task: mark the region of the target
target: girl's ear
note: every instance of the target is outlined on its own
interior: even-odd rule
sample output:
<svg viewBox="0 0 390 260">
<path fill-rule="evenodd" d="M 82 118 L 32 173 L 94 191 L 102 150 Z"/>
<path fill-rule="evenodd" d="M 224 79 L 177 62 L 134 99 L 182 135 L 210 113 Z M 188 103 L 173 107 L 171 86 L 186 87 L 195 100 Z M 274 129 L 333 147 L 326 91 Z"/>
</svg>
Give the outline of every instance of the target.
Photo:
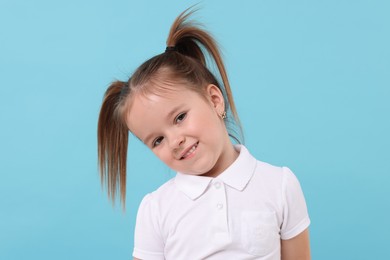
<svg viewBox="0 0 390 260">
<path fill-rule="evenodd" d="M 217 113 L 220 114 L 224 112 L 225 110 L 224 102 L 224 98 L 222 93 L 220 89 L 215 85 L 213 84 L 209 84 L 206 89 L 206 93 L 208 98 L 211 102 Z"/>
</svg>

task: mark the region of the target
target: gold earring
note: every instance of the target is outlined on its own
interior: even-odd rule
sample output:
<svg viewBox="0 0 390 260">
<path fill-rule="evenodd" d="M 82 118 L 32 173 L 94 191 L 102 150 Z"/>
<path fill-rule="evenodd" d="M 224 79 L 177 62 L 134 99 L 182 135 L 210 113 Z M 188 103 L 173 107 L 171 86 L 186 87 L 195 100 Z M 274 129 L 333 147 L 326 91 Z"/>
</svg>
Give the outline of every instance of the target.
<svg viewBox="0 0 390 260">
<path fill-rule="evenodd" d="M 220 115 L 222 119 L 226 119 L 227 118 L 226 111 L 223 111 Z"/>
</svg>

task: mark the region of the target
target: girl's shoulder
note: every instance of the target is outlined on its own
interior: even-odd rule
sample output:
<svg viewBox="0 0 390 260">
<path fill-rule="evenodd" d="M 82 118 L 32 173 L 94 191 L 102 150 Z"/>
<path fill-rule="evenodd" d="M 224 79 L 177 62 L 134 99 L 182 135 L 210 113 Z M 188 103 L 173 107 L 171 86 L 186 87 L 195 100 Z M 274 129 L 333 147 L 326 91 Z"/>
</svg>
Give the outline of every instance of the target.
<svg viewBox="0 0 390 260">
<path fill-rule="evenodd" d="M 256 162 L 256 166 L 254 170 L 252 181 L 254 185 L 262 185 L 266 184 L 269 187 L 276 189 L 280 189 L 284 190 L 290 186 L 300 186 L 298 179 L 291 169 L 286 166 L 278 166 L 271 163 L 266 162 L 253 157 Z"/>
<path fill-rule="evenodd" d="M 290 175 L 293 174 L 293 173 L 290 168 L 285 166 L 281 166 L 273 165 L 273 164 L 258 160 L 257 159 L 257 163 L 256 172 L 257 172 L 266 176 L 268 176 L 276 178 L 282 178 L 286 176 L 286 175 Z"/>
<path fill-rule="evenodd" d="M 156 202 L 163 201 L 161 200 L 165 201 L 167 198 L 175 196 L 176 190 L 174 182 L 174 177 L 164 183 L 155 190 L 145 195 L 145 196 L 143 200 L 145 204 L 145 202 L 151 203 L 152 201 Z"/>
</svg>

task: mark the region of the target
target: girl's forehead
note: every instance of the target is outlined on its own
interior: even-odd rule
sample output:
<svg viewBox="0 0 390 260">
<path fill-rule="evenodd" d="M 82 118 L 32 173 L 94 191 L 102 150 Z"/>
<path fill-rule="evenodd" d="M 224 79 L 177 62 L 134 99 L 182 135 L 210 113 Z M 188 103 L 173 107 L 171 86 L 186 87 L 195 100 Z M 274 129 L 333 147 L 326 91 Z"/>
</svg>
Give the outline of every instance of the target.
<svg viewBox="0 0 390 260">
<path fill-rule="evenodd" d="M 136 114 L 140 115 L 149 111 L 154 110 L 153 113 L 159 114 L 160 113 L 164 113 L 165 111 L 170 109 L 170 107 L 187 102 L 194 99 L 197 93 L 191 90 L 184 87 L 179 87 L 175 88 L 166 88 L 152 91 L 142 92 L 137 92 L 132 95 L 129 106 L 128 113 L 131 114 L 136 115 Z"/>
<path fill-rule="evenodd" d="M 181 86 L 166 86 L 162 87 L 158 87 L 150 88 L 147 90 L 137 94 L 135 96 L 136 99 L 144 99 L 152 101 L 157 100 L 164 99 L 173 100 L 178 98 L 181 96 L 186 94 L 187 90 L 185 87 Z"/>
<path fill-rule="evenodd" d="M 181 90 L 173 91 L 162 94 L 151 93 L 146 95 L 140 95 L 134 98 L 132 107 L 129 112 L 134 114 L 139 113 L 146 113 L 151 112 L 154 114 L 162 114 L 166 113 L 174 108 L 192 104 L 196 100 L 201 97 L 196 92 L 189 90 L 183 89 Z"/>
<path fill-rule="evenodd" d="M 146 86 L 144 86 L 133 93 L 132 98 L 132 102 L 138 100 L 142 100 L 147 101 L 147 100 L 156 102 L 157 101 L 161 101 L 165 100 L 172 101 L 193 95 L 198 95 L 199 97 L 201 91 L 196 91 L 195 88 L 184 82 L 159 82 L 157 83 L 151 83 Z"/>
</svg>

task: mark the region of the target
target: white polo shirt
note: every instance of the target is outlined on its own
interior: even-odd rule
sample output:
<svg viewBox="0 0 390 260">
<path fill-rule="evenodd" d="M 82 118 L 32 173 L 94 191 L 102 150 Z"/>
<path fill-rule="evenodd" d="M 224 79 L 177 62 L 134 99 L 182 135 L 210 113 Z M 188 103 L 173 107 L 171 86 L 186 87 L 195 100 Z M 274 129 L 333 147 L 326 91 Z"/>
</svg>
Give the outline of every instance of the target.
<svg viewBox="0 0 390 260">
<path fill-rule="evenodd" d="M 223 260 L 230 259 L 280 259 L 280 239 L 291 239 L 306 229 L 310 223 L 305 201 L 299 182 L 292 172 L 286 167 L 277 167 L 256 160 L 243 145 L 239 145 L 235 148 L 241 152 L 233 164 L 216 178 L 187 175 L 179 173 L 172 179 L 152 193 L 145 196 L 139 208 L 136 224 L 133 256 L 140 259 L 149 260 L 172 259 L 176 260 L 219 259 Z"/>
</svg>

